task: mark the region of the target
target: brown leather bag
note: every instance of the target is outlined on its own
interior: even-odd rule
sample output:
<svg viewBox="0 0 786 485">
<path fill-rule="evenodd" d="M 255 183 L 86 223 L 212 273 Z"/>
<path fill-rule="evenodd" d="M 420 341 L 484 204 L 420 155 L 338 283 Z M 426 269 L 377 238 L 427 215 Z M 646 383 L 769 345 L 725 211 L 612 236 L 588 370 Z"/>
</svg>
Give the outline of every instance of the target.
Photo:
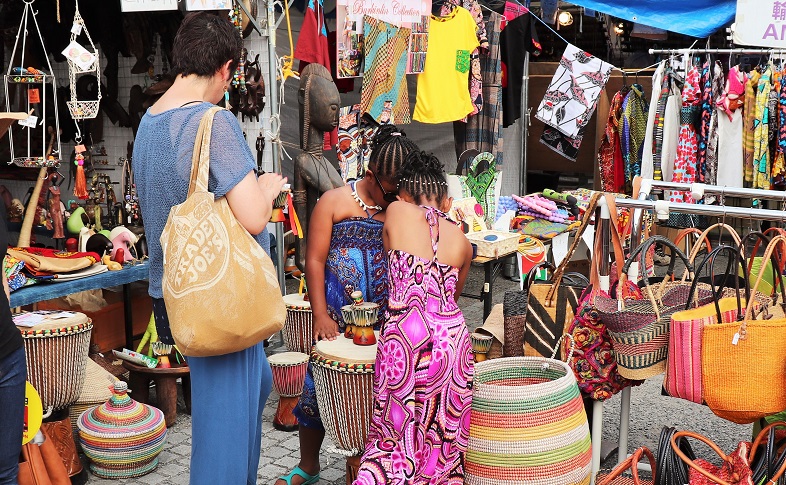
<svg viewBox="0 0 786 485">
<path fill-rule="evenodd" d="M 45 440 L 41 445 L 32 443 L 28 443 L 23 446 L 20 461 L 18 479 L 18 485 L 70 485 L 71 483 L 68 473 L 65 466 L 62 461 L 52 440 L 47 436 L 46 431 L 42 430 Z"/>
<path fill-rule="evenodd" d="M 78 455 L 70 418 L 66 417 L 64 420 L 43 423 L 42 427 L 57 451 L 61 459 L 65 466 L 69 476 L 72 477 L 82 472 L 83 467 Z"/>
</svg>

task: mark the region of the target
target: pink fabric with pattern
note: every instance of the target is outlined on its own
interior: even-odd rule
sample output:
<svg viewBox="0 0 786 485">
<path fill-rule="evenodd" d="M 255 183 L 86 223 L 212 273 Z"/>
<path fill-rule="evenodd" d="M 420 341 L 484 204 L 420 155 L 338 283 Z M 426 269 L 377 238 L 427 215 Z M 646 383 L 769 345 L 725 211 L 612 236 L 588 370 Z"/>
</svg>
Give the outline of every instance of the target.
<svg viewBox="0 0 786 485">
<path fill-rule="evenodd" d="M 686 77 L 682 93 L 681 123 L 676 158 L 674 162 L 674 168 L 672 182 L 685 183 L 692 183 L 696 182 L 697 168 L 698 139 L 696 130 L 692 120 L 692 112 L 698 108 L 701 101 L 701 94 L 699 69 L 694 65 Z M 671 191 L 670 202 L 687 203 L 694 203 L 690 192 Z"/>
</svg>

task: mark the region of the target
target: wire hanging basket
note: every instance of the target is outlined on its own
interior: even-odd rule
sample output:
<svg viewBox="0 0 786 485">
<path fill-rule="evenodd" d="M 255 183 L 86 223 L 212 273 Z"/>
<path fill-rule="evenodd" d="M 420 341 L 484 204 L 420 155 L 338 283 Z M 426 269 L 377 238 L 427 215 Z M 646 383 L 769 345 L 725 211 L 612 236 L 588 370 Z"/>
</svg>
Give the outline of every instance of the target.
<svg viewBox="0 0 786 485">
<path fill-rule="evenodd" d="M 35 0 L 23 0 L 25 5 L 7 70 L 4 76 L 4 86 L 6 109 L 10 112 L 14 106 L 22 104 L 30 115 L 23 125 L 22 136 L 10 129 L 8 134 L 11 157 L 10 162 L 18 166 L 34 168 L 43 167 L 58 167 L 62 155 L 56 94 L 56 83 L 49 57 L 45 54 L 47 72 L 31 67 L 25 61 L 25 52 L 30 31 L 29 26 L 35 29 L 42 49 L 46 54 L 46 50 L 32 5 Z M 54 129 L 47 126 L 47 113 L 54 113 Z M 18 65 L 14 61 L 17 57 L 17 50 L 22 39 Z M 21 104 L 17 98 L 22 94 L 26 98 Z M 17 97 L 15 105 L 11 92 Z M 47 96 L 47 88 L 51 89 L 51 95 Z M 40 137 L 40 143 L 37 138 L 36 131 Z"/>
<path fill-rule="evenodd" d="M 97 117 L 101 98 L 100 55 L 87 29 L 79 10 L 77 0 L 71 35 L 71 42 L 66 49 L 66 54 L 69 70 L 69 81 L 71 100 L 66 102 L 71 116 L 74 120 L 91 119 Z M 76 78 L 85 74 L 94 74 L 97 80 L 97 100 L 79 100 L 76 91 Z M 90 45 L 89 51 L 80 45 L 76 40 L 81 33 L 85 34 Z"/>
</svg>

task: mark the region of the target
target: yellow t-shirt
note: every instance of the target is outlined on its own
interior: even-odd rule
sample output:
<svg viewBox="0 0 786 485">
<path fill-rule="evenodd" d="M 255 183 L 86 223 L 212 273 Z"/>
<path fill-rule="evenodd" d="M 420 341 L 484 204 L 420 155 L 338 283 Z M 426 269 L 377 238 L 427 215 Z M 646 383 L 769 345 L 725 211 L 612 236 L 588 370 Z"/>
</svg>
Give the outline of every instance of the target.
<svg viewBox="0 0 786 485">
<path fill-rule="evenodd" d="M 429 28 L 428 45 L 424 69 L 423 73 L 418 75 L 417 93 L 414 120 L 425 123 L 441 123 L 460 120 L 473 111 L 473 105 L 469 93 L 470 55 L 479 45 L 476 33 L 477 25 L 469 12 L 461 7 L 457 7 L 446 17 L 431 16 Z"/>
</svg>

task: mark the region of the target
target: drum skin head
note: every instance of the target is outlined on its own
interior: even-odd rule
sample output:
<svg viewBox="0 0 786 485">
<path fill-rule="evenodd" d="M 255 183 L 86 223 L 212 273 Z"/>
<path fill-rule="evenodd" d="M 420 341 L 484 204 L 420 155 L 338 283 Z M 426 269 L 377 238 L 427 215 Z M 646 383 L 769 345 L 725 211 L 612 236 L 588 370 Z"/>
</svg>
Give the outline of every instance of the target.
<svg viewBox="0 0 786 485">
<path fill-rule="evenodd" d="M 293 352 L 290 351 L 286 352 L 278 353 L 268 356 L 268 361 L 272 366 L 277 365 L 292 365 L 301 364 L 307 362 L 309 358 L 307 354 L 300 352 Z"/>
<path fill-rule="evenodd" d="M 374 364 L 377 351 L 377 345 L 360 346 L 353 343 L 353 340 L 340 335 L 334 340 L 324 340 L 317 342 L 314 351 L 322 357 L 344 363 L 353 364 Z M 375 330 L 375 336 L 379 339 L 379 333 Z"/>
</svg>

